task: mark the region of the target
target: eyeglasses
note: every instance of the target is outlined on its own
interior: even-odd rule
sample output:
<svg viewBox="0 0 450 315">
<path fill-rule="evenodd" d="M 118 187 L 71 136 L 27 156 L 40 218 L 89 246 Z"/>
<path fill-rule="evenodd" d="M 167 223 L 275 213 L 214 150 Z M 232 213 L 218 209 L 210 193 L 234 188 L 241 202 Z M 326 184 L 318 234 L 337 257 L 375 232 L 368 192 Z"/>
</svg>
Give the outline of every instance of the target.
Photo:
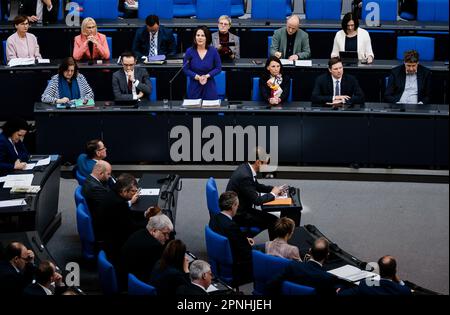
<svg viewBox="0 0 450 315">
<path fill-rule="evenodd" d="M 230 26 L 230 24 L 225 22 L 219 22 L 219 25 L 228 26 Z"/>
<path fill-rule="evenodd" d="M 123 63 L 123 66 L 126 67 L 132 67 L 135 65 L 133 64 L 127 64 Z"/>
<path fill-rule="evenodd" d="M 105 147 L 101 148 L 100 148 L 95 151 L 102 151 L 108 149 Z"/>
</svg>

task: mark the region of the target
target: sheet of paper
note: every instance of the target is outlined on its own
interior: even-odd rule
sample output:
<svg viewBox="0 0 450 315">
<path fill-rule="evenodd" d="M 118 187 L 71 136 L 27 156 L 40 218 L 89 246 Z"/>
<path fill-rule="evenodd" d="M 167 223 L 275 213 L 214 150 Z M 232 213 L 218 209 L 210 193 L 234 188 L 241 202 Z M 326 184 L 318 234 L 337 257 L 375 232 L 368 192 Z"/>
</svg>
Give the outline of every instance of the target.
<svg viewBox="0 0 450 315">
<path fill-rule="evenodd" d="M 353 282 L 366 278 L 378 276 L 375 273 L 363 270 L 351 265 L 346 265 L 329 271 L 328 272 L 335 275 L 340 278 L 348 280 Z"/>
<path fill-rule="evenodd" d="M 209 293 L 220 290 L 213 284 L 211 284 L 207 289 L 206 291 Z"/>
<path fill-rule="evenodd" d="M 50 63 L 50 59 L 38 59 L 38 63 L 41 64 L 49 64 Z"/>
<path fill-rule="evenodd" d="M 287 59 L 280 59 L 282 65 L 292 65 L 295 63 L 291 60 Z"/>
<path fill-rule="evenodd" d="M 32 174 L 21 174 L 19 175 L 8 175 L 5 181 L 3 188 L 11 188 L 14 186 L 31 186 L 34 175 Z"/>
<path fill-rule="evenodd" d="M 27 163 L 26 166 L 25 170 L 32 170 L 36 165 L 36 163 Z"/>
<path fill-rule="evenodd" d="M 47 157 L 47 158 L 39 160 L 36 164 L 36 166 L 42 166 L 50 164 L 50 156 Z"/>
<path fill-rule="evenodd" d="M 182 106 L 188 107 L 191 106 L 201 106 L 202 100 L 200 99 L 184 99 L 183 104 L 182 102 Z"/>
<path fill-rule="evenodd" d="M 5 181 L 7 178 L 7 176 L 2 176 L 4 177 L 0 177 L 0 182 L 5 182 Z"/>
<path fill-rule="evenodd" d="M 203 100 L 202 105 L 202 107 L 220 107 L 221 101 L 220 99 L 216 100 Z"/>
<path fill-rule="evenodd" d="M 295 62 L 295 66 L 300 67 L 312 67 L 312 60 L 296 60 Z"/>
<path fill-rule="evenodd" d="M 26 203 L 25 199 L 21 198 L 23 199 L 16 199 L 0 201 L 0 208 L 9 207 L 19 206 L 26 205 Z"/>
<path fill-rule="evenodd" d="M 8 63 L 8 64 L 10 67 L 28 65 L 34 65 L 35 63 L 35 59 L 33 58 L 12 58 Z"/>
<path fill-rule="evenodd" d="M 143 196 L 159 196 L 160 189 L 141 189 L 140 191 L 140 195 Z"/>
</svg>

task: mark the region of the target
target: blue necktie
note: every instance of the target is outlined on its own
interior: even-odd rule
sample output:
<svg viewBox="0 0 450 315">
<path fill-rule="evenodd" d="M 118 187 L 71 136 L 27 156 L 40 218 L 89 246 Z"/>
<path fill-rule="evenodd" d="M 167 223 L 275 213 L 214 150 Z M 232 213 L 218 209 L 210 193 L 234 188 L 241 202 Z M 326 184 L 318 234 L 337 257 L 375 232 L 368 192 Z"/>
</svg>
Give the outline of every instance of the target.
<svg viewBox="0 0 450 315">
<path fill-rule="evenodd" d="M 335 90 L 335 96 L 339 96 L 340 95 L 340 91 L 339 80 L 336 81 Z"/>
</svg>

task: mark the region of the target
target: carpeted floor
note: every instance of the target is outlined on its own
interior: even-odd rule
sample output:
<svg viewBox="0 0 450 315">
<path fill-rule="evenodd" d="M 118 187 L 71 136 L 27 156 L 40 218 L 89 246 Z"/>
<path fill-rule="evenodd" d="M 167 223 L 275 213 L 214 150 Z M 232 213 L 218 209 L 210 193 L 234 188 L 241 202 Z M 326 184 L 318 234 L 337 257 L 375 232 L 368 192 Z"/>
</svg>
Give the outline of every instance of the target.
<svg viewBox="0 0 450 315">
<path fill-rule="evenodd" d="M 388 182 L 310 181 L 295 180 L 283 181 L 266 180 L 267 183 L 284 183 L 300 188 L 304 210 L 301 224 L 313 224 L 323 233 L 346 251 L 363 260 L 375 261 L 384 254 L 391 254 L 397 258 L 400 277 L 432 290 L 445 294 L 449 294 L 449 184 L 404 183 Z M 204 227 L 209 221 L 204 190 L 206 179 L 183 179 L 183 189 L 180 193 L 176 224 L 177 236 L 187 244 L 189 250 L 201 258 L 206 258 L 204 235 Z M 73 192 L 77 184 L 75 180 L 61 179 L 60 206 L 63 216 L 63 223 L 47 246 L 61 265 L 71 261 L 80 261 L 80 243 L 77 235 Z M 81 285 L 88 293 L 98 293 L 98 286 L 95 269 L 82 264 Z M 219 191 L 225 190 L 227 180 L 217 179 Z M 267 241 L 267 231 L 256 237 L 257 242 Z M 243 288 L 246 293 L 251 293 L 251 285 Z"/>
</svg>

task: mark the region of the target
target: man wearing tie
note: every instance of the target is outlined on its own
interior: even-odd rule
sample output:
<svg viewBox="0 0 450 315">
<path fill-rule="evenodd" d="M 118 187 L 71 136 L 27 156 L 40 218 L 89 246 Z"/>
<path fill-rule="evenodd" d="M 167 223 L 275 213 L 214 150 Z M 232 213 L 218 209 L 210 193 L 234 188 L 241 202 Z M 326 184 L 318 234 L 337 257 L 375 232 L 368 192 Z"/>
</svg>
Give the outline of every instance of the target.
<svg viewBox="0 0 450 315">
<path fill-rule="evenodd" d="M 139 100 L 150 95 L 152 89 L 148 73 L 145 69 L 136 67 L 136 56 L 131 52 L 126 52 L 121 55 L 121 60 L 123 69 L 113 73 L 112 82 L 114 97 L 116 101 L 126 101 Z"/>
<path fill-rule="evenodd" d="M 18 14 L 27 16 L 30 23 L 38 22 L 49 23 L 53 23 L 57 21 L 58 12 L 59 4 L 58 0 L 19 0 L 19 5 Z"/>
<path fill-rule="evenodd" d="M 144 57 L 160 55 L 176 55 L 176 42 L 172 31 L 160 25 L 158 16 L 154 15 L 149 15 L 146 19 L 146 26 L 139 28 L 136 32 L 133 44 L 132 49 L 138 60 L 140 60 Z"/>
<path fill-rule="evenodd" d="M 239 201 L 239 207 L 236 215 L 233 219 L 239 226 L 246 227 L 257 227 L 261 229 L 268 229 L 270 240 L 275 238 L 273 231 L 277 217 L 269 213 L 255 209 L 255 206 L 260 206 L 275 199 L 278 195 L 282 195 L 287 190 L 288 186 L 269 186 L 259 183 L 256 178 L 258 173 L 264 165 L 269 163 L 270 157 L 262 147 L 257 147 L 254 159 L 250 157 L 250 162 L 242 164 L 234 171 L 227 185 L 226 191 L 233 191 L 237 193 Z"/>
<path fill-rule="evenodd" d="M 24 138 L 29 129 L 28 123 L 25 120 L 16 118 L 17 119 L 12 119 L 6 122 L 2 128 L 2 132 L 0 135 L 0 173 L 7 173 L 16 170 L 23 170 L 27 167 L 26 161 L 28 161 L 29 157 L 28 151 L 23 143 Z"/>
<path fill-rule="evenodd" d="M 364 95 L 355 77 L 347 74 L 344 75 L 344 69 L 341 61 L 339 57 L 334 57 L 329 60 L 328 66 L 329 73 L 321 75 L 316 79 L 314 88 L 312 94 L 311 100 L 313 104 L 325 105 L 332 106 L 332 108 L 337 108 L 345 105 L 364 104 Z"/>
</svg>

